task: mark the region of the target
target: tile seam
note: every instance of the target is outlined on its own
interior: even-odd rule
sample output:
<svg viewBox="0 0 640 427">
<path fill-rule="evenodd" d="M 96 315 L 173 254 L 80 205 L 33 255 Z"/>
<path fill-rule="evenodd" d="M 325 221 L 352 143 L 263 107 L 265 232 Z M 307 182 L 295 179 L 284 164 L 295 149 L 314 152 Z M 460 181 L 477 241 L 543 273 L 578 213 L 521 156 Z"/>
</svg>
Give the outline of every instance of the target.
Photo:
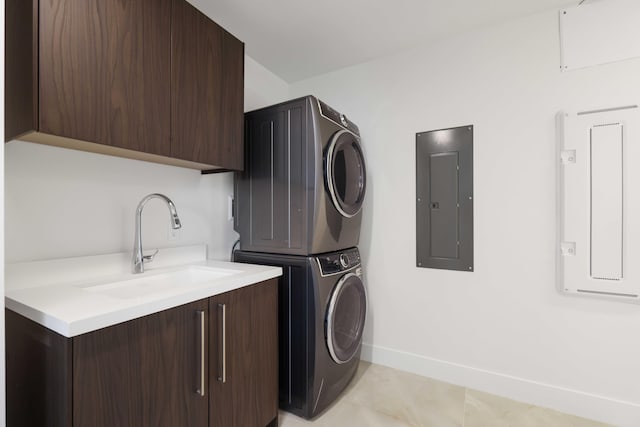
<svg viewBox="0 0 640 427">
<path fill-rule="evenodd" d="M 465 387 L 464 390 L 464 396 L 462 408 L 463 413 L 462 426 L 463 427 L 465 427 L 466 421 L 466 410 L 468 394 L 468 388 Z"/>
</svg>

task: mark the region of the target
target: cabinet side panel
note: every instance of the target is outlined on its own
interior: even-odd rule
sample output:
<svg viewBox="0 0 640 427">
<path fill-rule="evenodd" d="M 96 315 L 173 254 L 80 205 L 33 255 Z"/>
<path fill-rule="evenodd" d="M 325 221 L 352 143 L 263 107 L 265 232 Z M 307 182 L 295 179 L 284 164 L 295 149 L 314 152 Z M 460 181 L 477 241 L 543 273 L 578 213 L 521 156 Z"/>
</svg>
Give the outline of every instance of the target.
<svg viewBox="0 0 640 427">
<path fill-rule="evenodd" d="M 241 171 L 243 169 L 244 125 L 244 44 L 223 29 L 222 44 L 222 61 L 224 69 L 224 74 L 220 101 L 222 114 L 220 124 L 219 138 L 217 142 L 221 158 L 225 159 L 224 168 Z"/>
<path fill-rule="evenodd" d="M 24 133 L 37 129 L 37 86 L 38 78 L 37 74 L 38 12 L 37 0 L 7 0 L 5 4 L 5 35 L 5 141 L 9 141 Z"/>
<path fill-rule="evenodd" d="M 253 314 L 252 325 L 252 343 L 256 350 L 252 356 L 254 367 L 254 373 L 251 386 L 255 394 L 252 406 L 256 408 L 256 424 L 260 426 L 267 424 L 277 417 L 278 407 L 278 286 L 277 279 L 273 279 L 253 287 L 250 310 Z"/>
<path fill-rule="evenodd" d="M 32 321 L 9 310 L 5 310 L 6 322 L 6 337 L 7 427 L 37 426 L 60 427 L 72 427 L 72 413 L 71 340 L 55 333 Z"/>
<path fill-rule="evenodd" d="M 82 1 L 61 0 L 40 2 L 39 124 L 41 132 L 64 137 L 162 155 L 170 155 L 170 50 L 171 0 L 132 0 L 124 2 L 93 0 Z"/>
</svg>

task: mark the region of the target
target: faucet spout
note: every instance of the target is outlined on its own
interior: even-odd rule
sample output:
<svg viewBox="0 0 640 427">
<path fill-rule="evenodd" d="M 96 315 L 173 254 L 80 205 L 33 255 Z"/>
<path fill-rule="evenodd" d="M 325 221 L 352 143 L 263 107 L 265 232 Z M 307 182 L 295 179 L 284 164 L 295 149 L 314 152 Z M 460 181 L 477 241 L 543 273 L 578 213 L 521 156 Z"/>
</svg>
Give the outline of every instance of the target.
<svg viewBox="0 0 640 427">
<path fill-rule="evenodd" d="M 148 195 L 141 200 L 136 210 L 135 219 L 135 231 L 132 264 L 132 273 L 136 274 L 144 272 L 144 262 L 147 261 L 151 262 L 155 254 L 148 256 L 143 256 L 142 239 L 141 237 L 142 231 L 141 221 L 143 208 L 149 200 L 156 198 L 163 200 L 167 204 L 170 214 L 170 219 L 172 228 L 177 229 L 181 228 L 181 223 L 174 203 L 165 195 L 157 193 L 153 193 Z"/>
</svg>

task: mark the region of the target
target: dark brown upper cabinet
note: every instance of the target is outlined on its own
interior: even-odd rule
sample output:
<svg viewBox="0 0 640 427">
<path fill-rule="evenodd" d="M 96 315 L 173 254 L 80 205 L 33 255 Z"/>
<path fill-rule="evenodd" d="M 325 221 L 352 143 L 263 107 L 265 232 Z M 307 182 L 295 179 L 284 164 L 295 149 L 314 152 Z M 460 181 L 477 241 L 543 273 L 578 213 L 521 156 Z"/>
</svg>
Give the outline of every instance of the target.
<svg viewBox="0 0 640 427">
<path fill-rule="evenodd" d="M 203 170 L 241 170 L 243 150 L 243 87 L 244 45 L 184 0 L 6 0 L 6 48 L 5 141 L 16 139 Z"/>
<path fill-rule="evenodd" d="M 243 114 L 244 44 L 217 25 L 191 5 L 183 0 L 173 0 L 171 52 L 172 56 L 171 77 L 172 100 L 171 117 L 172 122 L 171 137 L 171 157 L 193 160 L 201 163 L 217 165 L 224 164 L 228 169 L 241 170 L 243 165 Z"/>
<path fill-rule="evenodd" d="M 83 0 L 41 0 L 40 5 L 39 71 L 39 131 L 47 134 L 165 156 L 170 155 L 170 113 L 169 96 L 170 52 L 167 48 L 171 39 L 171 0 L 131 0 L 125 1 Z"/>
</svg>

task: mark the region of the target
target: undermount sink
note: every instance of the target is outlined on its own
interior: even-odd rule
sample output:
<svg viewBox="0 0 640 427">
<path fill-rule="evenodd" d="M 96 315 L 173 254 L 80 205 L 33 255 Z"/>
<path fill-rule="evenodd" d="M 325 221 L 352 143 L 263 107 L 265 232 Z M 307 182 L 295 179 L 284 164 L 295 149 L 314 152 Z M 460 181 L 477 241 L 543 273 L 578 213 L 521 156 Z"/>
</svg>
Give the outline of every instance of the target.
<svg viewBox="0 0 640 427">
<path fill-rule="evenodd" d="M 241 271 L 229 269 L 193 266 L 190 266 L 183 269 L 164 273 L 157 274 L 143 275 L 139 277 L 114 282 L 85 286 L 87 285 L 79 286 L 88 292 L 99 294 L 121 299 L 129 299 L 153 296 L 159 294 L 170 294 L 182 292 L 186 287 L 192 287 L 195 285 L 208 284 L 212 281 L 240 273 Z"/>
</svg>

